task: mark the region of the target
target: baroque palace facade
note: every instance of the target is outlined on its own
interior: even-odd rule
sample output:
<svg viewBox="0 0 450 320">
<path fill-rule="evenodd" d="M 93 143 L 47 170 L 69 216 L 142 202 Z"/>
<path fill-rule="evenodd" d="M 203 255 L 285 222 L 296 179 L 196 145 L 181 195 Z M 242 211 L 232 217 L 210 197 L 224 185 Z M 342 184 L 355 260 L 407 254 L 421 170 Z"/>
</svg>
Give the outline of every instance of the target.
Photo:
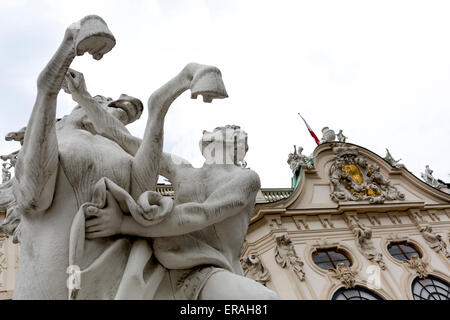
<svg viewBox="0 0 450 320">
<path fill-rule="evenodd" d="M 242 250 L 242 264 L 245 275 L 263 284 L 278 293 L 281 299 L 423 299 L 450 300 L 450 198 L 449 189 L 443 185 L 433 186 L 420 180 L 390 157 L 383 158 L 362 147 L 347 143 L 334 141 L 320 144 L 315 150 L 312 159 L 296 152 L 289 155 L 289 163 L 293 172 L 292 188 L 280 189 L 263 189 L 258 193 L 256 205 Z M 10 299 L 14 290 L 15 274 L 18 264 L 19 245 L 13 243 L 11 237 L 0 234 L 0 299 Z M 162 195 L 173 196 L 171 185 L 158 185 L 158 190 Z M 4 209 L 0 214 L 0 220 L 5 219 Z"/>
</svg>

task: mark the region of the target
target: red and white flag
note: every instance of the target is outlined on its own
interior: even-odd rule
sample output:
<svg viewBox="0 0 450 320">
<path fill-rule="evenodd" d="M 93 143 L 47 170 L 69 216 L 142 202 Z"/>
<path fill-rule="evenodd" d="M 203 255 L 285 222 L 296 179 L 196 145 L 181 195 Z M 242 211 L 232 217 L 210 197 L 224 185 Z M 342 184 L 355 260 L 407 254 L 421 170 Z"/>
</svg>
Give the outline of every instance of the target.
<svg viewBox="0 0 450 320">
<path fill-rule="evenodd" d="M 310 134 L 314 139 L 317 145 L 319 145 L 319 140 L 314 132 L 303 117 L 298 113 L 299 115 L 303 120 Z"/>
</svg>

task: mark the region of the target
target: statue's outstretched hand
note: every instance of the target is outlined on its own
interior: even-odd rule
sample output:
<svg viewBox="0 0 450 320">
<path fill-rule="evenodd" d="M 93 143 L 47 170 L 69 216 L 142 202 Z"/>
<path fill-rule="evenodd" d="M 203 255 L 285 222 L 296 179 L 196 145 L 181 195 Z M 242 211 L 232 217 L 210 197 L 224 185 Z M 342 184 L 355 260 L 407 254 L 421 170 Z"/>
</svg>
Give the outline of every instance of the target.
<svg viewBox="0 0 450 320">
<path fill-rule="evenodd" d="M 87 96 L 90 96 L 87 90 L 85 80 L 83 74 L 73 69 L 69 68 L 67 72 L 63 81 L 62 87 L 65 92 L 72 95 L 73 100 L 80 103 L 79 99 Z"/>
<path fill-rule="evenodd" d="M 86 208 L 85 213 L 86 220 L 85 225 L 86 239 L 93 239 L 102 237 L 106 237 L 118 234 L 120 233 L 120 230 L 123 219 L 123 214 L 118 203 L 117 202 L 108 190 L 106 196 L 107 203 L 106 207 L 100 209 L 94 206 L 90 206 Z"/>
</svg>

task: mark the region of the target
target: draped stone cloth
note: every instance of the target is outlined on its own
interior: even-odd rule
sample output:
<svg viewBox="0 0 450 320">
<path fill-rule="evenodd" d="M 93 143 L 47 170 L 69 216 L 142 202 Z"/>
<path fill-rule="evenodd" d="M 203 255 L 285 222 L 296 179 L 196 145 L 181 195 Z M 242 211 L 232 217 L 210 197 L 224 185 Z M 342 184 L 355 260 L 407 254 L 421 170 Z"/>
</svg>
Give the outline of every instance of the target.
<svg viewBox="0 0 450 320">
<path fill-rule="evenodd" d="M 152 299 L 163 279 L 168 271 L 155 259 L 151 245 L 150 240 L 144 239 L 137 239 L 121 236 L 104 240 L 103 245 L 96 257 L 92 258 L 87 257 L 86 252 L 90 242 L 95 240 L 85 240 L 85 210 L 91 206 L 99 208 L 104 208 L 106 204 L 106 193 L 110 192 L 118 203 L 123 213 L 130 213 L 136 221 L 145 226 L 153 225 L 164 219 L 165 215 L 156 213 L 152 214 L 147 211 L 150 206 L 152 196 L 150 192 L 145 192 L 135 201 L 129 193 L 107 178 L 103 178 L 96 183 L 91 202 L 81 205 L 73 221 L 70 234 L 69 257 L 69 265 L 80 267 L 81 275 L 80 288 L 69 289 L 69 299 Z"/>
</svg>

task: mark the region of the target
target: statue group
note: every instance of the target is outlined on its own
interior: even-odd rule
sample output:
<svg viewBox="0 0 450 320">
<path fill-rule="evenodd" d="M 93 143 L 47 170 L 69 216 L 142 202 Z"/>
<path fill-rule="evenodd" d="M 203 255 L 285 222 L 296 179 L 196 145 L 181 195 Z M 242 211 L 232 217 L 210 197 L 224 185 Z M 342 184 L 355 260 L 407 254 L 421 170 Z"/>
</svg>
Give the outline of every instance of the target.
<svg viewBox="0 0 450 320">
<path fill-rule="evenodd" d="M 58 49 L 38 77 L 36 101 L 24 133 L 23 144 L 15 159 L 15 176 L 0 187 L 0 206 L 7 208 L 7 216 L 0 230 L 12 234 L 21 247 L 14 295 L 16 299 L 277 299 L 276 294 L 259 283 L 243 276 L 240 260 L 241 250 L 260 185 L 259 177 L 255 172 L 242 166 L 247 149 L 247 134 L 239 126 L 229 125 L 203 132 L 199 147 L 206 161 L 202 167 L 196 169 L 187 161 L 175 155 L 163 152 L 164 119 L 173 101 L 185 91 L 190 89 L 192 98 L 202 95 L 204 103 L 227 97 L 220 70 L 212 66 L 190 63 L 177 75 L 152 94 L 148 100 L 148 117 L 143 139 L 131 135 L 126 126 L 140 118 L 144 106 L 139 99 L 123 94 L 116 100 L 100 95 L 93 96 L 88 92 L 83 74 L 70 68 L 71 62 L 78 56 L 89 53 L 98 61 L 115 46 L 115 39 L 105 22 L 98 16 L 90 15 L 69 26 Z M 57 95 L 63 89 L 77 104 L 70 114 L 56 120 Z M 172 183 L 175 193 L 174 199 L 162 196 L 155 191 L 159 174 L 165 177 Z"/>
</svg>

